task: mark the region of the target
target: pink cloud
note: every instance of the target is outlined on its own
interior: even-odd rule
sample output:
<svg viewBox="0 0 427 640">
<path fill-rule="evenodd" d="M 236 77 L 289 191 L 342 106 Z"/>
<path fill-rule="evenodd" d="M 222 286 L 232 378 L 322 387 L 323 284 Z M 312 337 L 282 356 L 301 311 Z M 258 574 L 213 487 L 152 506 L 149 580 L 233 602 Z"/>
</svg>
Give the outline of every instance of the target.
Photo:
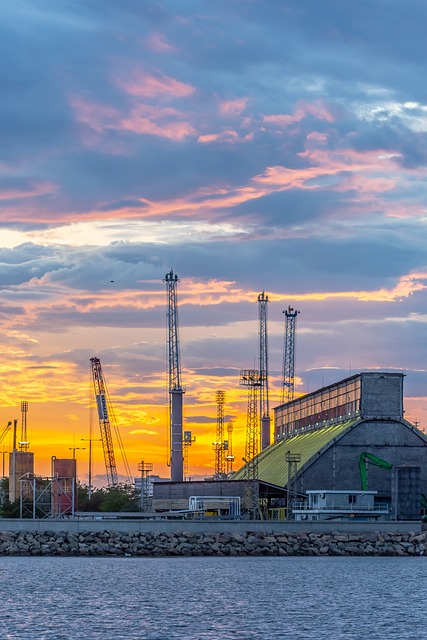
<svg viewBox="0 0 427 640">
<path fill-rule="evenodd" d="M 169 76 L 159 73 L 155 75 L 142 72 L 136 72 L 130 80 L 119 79 L 118 84 L 128 93 L 134 96 L 139 96 L 147 98 L 160 97 L 168 97 L 181 98 L 190 96 L 195 93 L 195 88 L 189 84 L 181 82 Z"/>
<path fill-rule="evenodd" d="M 147 44 L 149 49 L 157 53 L 172 53 L 176 52 L 176 48 L 168 42 L 164 34 L 153 32 L 147 40 Z"/>
<path fill-rule="evenodd" d="M 249 141 L 253 139 L 253 133 L 247 134 L 246 136 L 240 137 L 236 131 L 232 130 L 226 130 L 216 134 L 213 133 L 211 134 L 202 135 L 198 137 L 198 143 L 224 142 L 232 143 L 237 142 L 244 142 Z"/>
<path fill-rule="evenodd" d="M 53 183 L 46 181 L 31 180 L 26 186 L 21 188 L 17 187 L 9 187 L 11 186 L 0 187 L 0 200 L 22 199 L 35 197 L 55 192 L 58 188 Z"/>
<path fill-rule="evenodd" d="M 321 101 L 318 101 L 311 103 L 304 101 L 299 101 L 293 114 L 292 115 L 286 114 L 267 115 L 263 117 L 263 121 L 281 126 L 287 126 L 299 122 L 304 119 L 310 114 L 320 120 L 325 120 L 330 123 L 334 122 L 335 119 L 329 108 Z"/>
<path fill-rule="evenodd" d="M 239 98 L 241 99 L 230 100 L 221 102 L 219 106 L 219 113 L 222 115 L 230 115 L 241 114 L 246 108 L 248 100 L 247 98 Z"/>
</svg>

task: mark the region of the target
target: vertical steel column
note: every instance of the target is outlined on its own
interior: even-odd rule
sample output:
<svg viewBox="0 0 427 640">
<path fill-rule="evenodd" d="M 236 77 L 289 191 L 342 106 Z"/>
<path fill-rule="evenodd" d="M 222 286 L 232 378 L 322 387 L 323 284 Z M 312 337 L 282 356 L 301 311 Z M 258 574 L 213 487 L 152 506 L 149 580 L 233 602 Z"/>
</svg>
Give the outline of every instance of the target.
<svg viewBox="0 0 427 640">
<path fill-rule="evenodd" d="M 270 434 L 271 428 L 270 424 L 269 405 L 268 374 L 268 355 L 267 332 L 267 308 L 268 298 L 264 291 L 258 296 L 259 312 L 259 357 L 260 387 L 260 420 L 261 448 L 262 450 L 270 445 L 271 438 Z"/>
<path fill-rule="evenodd" d="M 178 332 L 177 297 L 177 284 L 179 280 L 178 276 L 171 270 L 165 277 L 163 281 L 166 282 L 167 298 L 168 349 L 169 396 L 170 398 L 170 456 L 171 478 L 171 482 L 182 482 L 184 474 L 183 443 L 183 395 L 185 392 L 181 385 L 181 373 Z"/>
<path fill-rule="evenodd" d="M 295 341 L 296 319 L 297 316 L 300 312 L 289 306 L 287 310 L 283 311 L 286 317 L 284 343 L 283 381 L 282 394 L 282 403 L 286 403 L 292 401 L 294 398 L 294 383 L 295 351 Z"/>
</svg>

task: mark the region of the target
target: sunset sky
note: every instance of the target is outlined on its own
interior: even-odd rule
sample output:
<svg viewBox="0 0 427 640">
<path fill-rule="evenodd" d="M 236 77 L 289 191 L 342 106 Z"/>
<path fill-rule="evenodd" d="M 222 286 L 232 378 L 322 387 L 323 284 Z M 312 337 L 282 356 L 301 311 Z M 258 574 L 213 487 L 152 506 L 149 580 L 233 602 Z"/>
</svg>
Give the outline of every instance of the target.
<svg viewBox="0 0 427 640">
<path fill-rule="evenodd" d="M 427 316 L 427 86 L 425 81 L 427 5 L 423 0 L 214 0 L 119 0 L 13 0 L 0 8 L 0 323 L 0 430 L 11 420 L 21 418 L 20 403 L 28 400 L 28 436 L 37 474 L 50 475 L 50 456 L 71 457 L 71 448 L 87 446 L 81 439 L 100 436 L 91 401 L 90 357 L 100 357 L 131 470 L 136 476 L 138 461 L 152 462 L 157 475 L 168 477 L 165 274 L 172 269 L 179 275 L 178 299 L 185 426 L 196 439 L 189 452 L 190 477 L 214 473 L 215 390 L 226 390 L 225 419 L 233 419 L 236 469 L 244 454 L 247 393 L 239 384 L 239 370 L 258 366 L 258 293 L 267 293 L 271 408 L 279 403 L 283 357 L 284 311 L 290 304 L 299 310 L 296 353 L 297 393 L 304 393 L 360 371 L 376 368 L 403 372 L 406 418 L 427 428 L 426 320 Z M 106 478 L 100 443 L 94 442 L 96 482 L 101 485 Z M 87 449 L 76 451 L 81 481 L 87 481 Z M 3 451 L 11 451 L 10 433 L 0 445 Z"/>
</svg>

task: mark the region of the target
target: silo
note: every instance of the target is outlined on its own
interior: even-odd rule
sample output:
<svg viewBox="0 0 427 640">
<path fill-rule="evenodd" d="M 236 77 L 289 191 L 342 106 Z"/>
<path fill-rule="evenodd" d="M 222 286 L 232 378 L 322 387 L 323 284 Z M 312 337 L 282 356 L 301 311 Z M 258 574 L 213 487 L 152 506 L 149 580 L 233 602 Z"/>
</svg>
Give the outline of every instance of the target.
<svg viewBox="0 0 427 640">
<path fill-rule="evenodd" d="M 52 517 L 57 517 L 63 515 L 73 515 L 77 507 L 76 472 L 76 459 L 59 459 L 54 456 L 52 459 L 52 504 L 51 513 Z"/>
<path fill-rule="evenodd" d="M 31 494 L 29 485 L 26 481 L 33 478 L 34 474 L 34 455 L 32 452 L 15 450 L 10 453 L 9 460 L 9 499 L 11 503 L 20 498 L 20 486 L 22 485 L 24 495 Z"/>
</svg>

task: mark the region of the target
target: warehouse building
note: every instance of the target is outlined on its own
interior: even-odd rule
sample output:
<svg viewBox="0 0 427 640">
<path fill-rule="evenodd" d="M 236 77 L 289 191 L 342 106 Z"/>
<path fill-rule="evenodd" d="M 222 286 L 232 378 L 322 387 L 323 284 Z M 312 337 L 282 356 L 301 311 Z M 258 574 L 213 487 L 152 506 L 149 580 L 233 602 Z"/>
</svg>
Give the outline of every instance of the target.
<svg viewBox="0 0 427 640">
<path fill-rule="evenodd" d="M 378 502 L 392 505 L 392 496 L 394 491 L 394 512 L 399 499 L 402 503 L 399 512 L 404 512 L 406 518 L 418 517 L 420 501 L 424 503 L 423 494 L 427 492 L 427 436 L 403 418 L 403 374 L 383 372 L 362 372 L 275 408 L 275 443 L 258 455 L 258 476 L 261 482 L 289 489 L 294 497 L 300 499 L 310 490 L 348 491 L 363 489 L 375 490 Z M 245 478 L 245 466 L 234 475 L 235 479 Z M 405 508 L 402 501 L 403 492 L 408 492 Z M 416 509 L 408 507 L 420 493 L 420 499 L 415 499 Z M 396 491 L 397 486 L 402 487 L 399 497 Z"/>
</svg>

